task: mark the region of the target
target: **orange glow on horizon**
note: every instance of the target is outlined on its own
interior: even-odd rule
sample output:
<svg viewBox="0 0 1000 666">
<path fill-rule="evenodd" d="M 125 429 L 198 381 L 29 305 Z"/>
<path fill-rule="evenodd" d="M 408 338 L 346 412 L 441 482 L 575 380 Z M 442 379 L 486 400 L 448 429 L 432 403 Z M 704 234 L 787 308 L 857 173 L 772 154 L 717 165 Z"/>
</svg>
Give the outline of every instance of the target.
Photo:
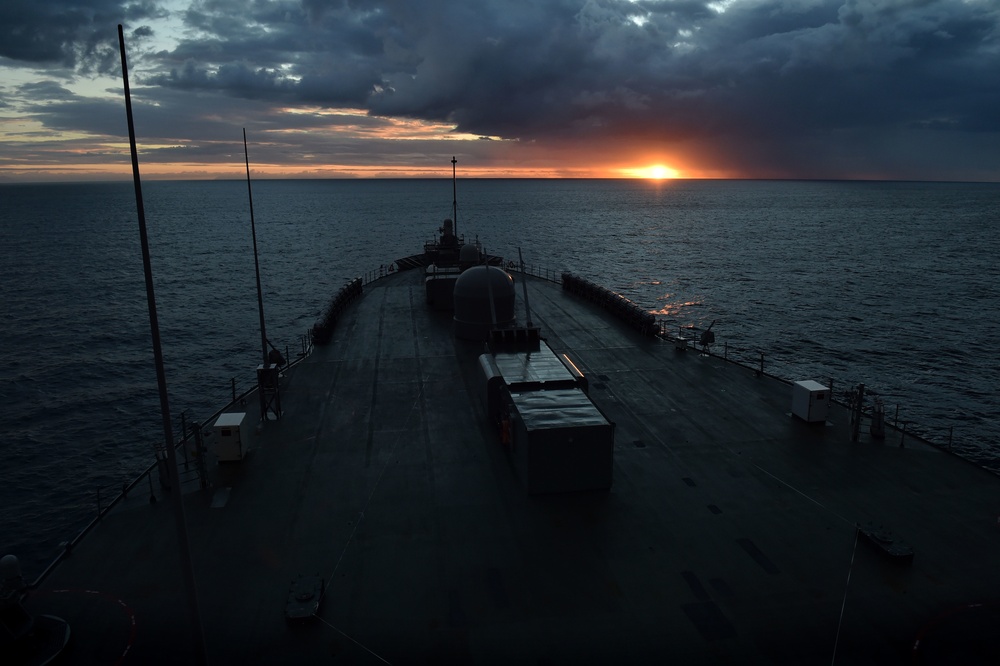
<svg viewBox="0 0 1000 666">
<path fill-rule="evenodd" d="M 677 169 L 661 164 L 650 165 L 650 166 L 635 168 L 626 168 L 618 169 L 622 176 L 630 178 L 639 178 L 653 180 L 659 180 L 672 179 L 680 177 L 680 173 Z"/>
<path fill-rule="evenodd" d="M 464 178 L 501 179 L 643 179 L 655 182 L 677 179 L 733 177 L 732 175 L 677 168 L 658 163 L 643 167 L 627 167 L 582 161 L 574 162 L 572 156 L 555 166 L 548 160 L 516 159 L 510 155 L 498 160 L 472 156 L 459 159 L 459 176 Z M 428 164 L 424 159 L 412 164 L 398 163 L 377 164 L 313 163 L 286 164 L 259 162 L 251 165 L 252 177 L 267 179 L 335 179 L 430 178 L 451 177 L 451 166 L 445 158 L 442 164 Z M 78 159 L 57 164 L 37 164 L 0 161 L 0 182 L 125 180 L 131 178 L 131 167 L 127 153 L 118 144 L 103 144 L 104 157 L 114 156 L 114 161 L 98 164 L 78 161 L 87 156 L 85 151 L 74 149 L 66 151 Z M 208 180 L 245 178 L 245 167 L 241 155 L 231 163 L 178 161 L 157 161 L 140 150 L 140 174 L 152 180 Z"/>
<path fill-rule="evenodd" d="M 269 179 L 331 179 L 426 178 L 451 177 L 451 166 L 390 164 L 305 164 L 293 165 L 259 163 L 250 165 L 251 177 Z M 676 171 L 648 173 L 644 170 L 610 169 L 606 167 L 533 165 L 527 166 L 509 162 L 489 165 L 473 165 L 467 159 L 464 166 L 460 162 L 458 175 L 465 178 L 561 179 L 642 178 L 664 179 L 677 177 Z M 48 164 L 40 165 L 8 163 L 0 165 L 0 182 L 27 181 L 125 180 L 132 177 L 131 164 L 127 159 L 115 163 L 99 165 L 67 162 L 57 165 Z M 246 178 L 245 165 L 239 162 L 228 164 L 209 163 L 144 161 L 140 151 L 140 175 L 151 180 L 205 180 Z"/>
</svg>

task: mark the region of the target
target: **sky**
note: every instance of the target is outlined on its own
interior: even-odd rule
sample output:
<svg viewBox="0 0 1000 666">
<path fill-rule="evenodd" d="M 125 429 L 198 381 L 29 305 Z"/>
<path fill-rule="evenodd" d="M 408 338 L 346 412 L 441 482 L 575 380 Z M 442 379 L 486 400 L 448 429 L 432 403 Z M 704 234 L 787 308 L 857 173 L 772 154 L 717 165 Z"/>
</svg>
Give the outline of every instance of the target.
<svg viewBox="0 0 1000 666">
<path fill-rule="evenodd" d="M 243 129 L 247 134 L 251 167 L 256 177 L 450 177 L 452 155 L 466 177 L 637 177 L 861 179 L 1000 181 L 1000 2 L 994 0 L 339 0 L 4 0 L 0 5 L 0 182 L 129 179 L 131 174 L 117 25 L 124 29 L 140 165 L 143 178 L 244 178 Z"/>
</svg>

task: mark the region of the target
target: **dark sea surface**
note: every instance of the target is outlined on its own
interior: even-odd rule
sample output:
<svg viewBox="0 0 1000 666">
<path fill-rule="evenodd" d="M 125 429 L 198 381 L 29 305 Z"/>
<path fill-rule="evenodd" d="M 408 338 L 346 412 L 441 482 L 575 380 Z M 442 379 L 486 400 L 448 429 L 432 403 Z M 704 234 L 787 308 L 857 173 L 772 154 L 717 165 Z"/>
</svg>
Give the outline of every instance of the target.
<svg viewBox="0 0 1000 666">
<path fill-rule="evenodd" d="M 1000 410 L 993 390 L 1000 374 L 1000 184 L 722 181 L 459 180 L 458 231 L 469 239 L 478 236 L 488 252 L 514 258 L 521 246 L 526 262 L 556 272 L 568 270 L 618 291 L 677 326 L 714 326 L 718 347 L 754 365 L 763 351 L 766 372 L 789 379 L 833 380 L 836 394 L 861 381 L 882 395 L 888 416 L 937 441 L 1000 472 Z M 30 579 L 96 514 L 98 490 L 108 499 L 150 464 L 162 429 L 152 356 L 134 194 L 131 183 L 0 186 L 0 488 L 0 553 L 16 553 Z M 204 419 L 231 398 L 233 377 L 241 390 L 253 383 L 260 345 L 246 182 L 144 182 L 145 205 L 173 421 Z M 452 210 L 452 182 L 443 180 L 255 181 L 254 203 L 269 339 L 294 357 L 305 334 L 338 288 L 353 277 L 418 252 Z"/>
</svg>

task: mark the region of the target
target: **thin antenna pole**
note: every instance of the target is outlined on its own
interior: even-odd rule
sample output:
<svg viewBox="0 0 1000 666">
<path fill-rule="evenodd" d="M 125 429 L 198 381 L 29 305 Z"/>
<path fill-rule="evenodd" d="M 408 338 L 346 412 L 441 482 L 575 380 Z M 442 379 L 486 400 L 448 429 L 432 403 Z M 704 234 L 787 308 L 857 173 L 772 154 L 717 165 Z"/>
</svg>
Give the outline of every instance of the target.
<svg viewBox="0 0 1000 666">
<path fill-rule="evenodd" d="M 200 665 L 207 664 L 207 657 L 197 595 L 196 583 L 192 564 L 177 463 L 170 417 L 169 404 L 157 315 L 146 224 L 142 194 L 126 60 L 123 26 L 119 23 L 118 31 L 133 174 L 150 325 L 165 441 L 167 452 L 167 461 L 171 484 L 171 497 L 175 518 L 184 580 L 187 593 L 195 651 L 196 663 Z"/>
<path fill-rule="evenodd" d="M 265 326 L 265 322 L 257 245 L 255 230 L 255 222 L 252 198 L 251 180 L 248 157 L 246 131 L 243 127 L 243 137 L 245 156 L 252 237 L 255 266 L 256 283 L 262 350 L 262 362 L 264 366 L 268 366 L 268 345 Z M 262 409 L 262 417 L 266 411 L 264 391 L 259 391 L 261 395 Z"/>
<path fill-rule="evenodd" d="M 483 252 L 485 259 L 485 264 L 487 276 L 488 291 L 492 325 L 493 330 L 497 328 L 497 319 L 491 275 L 490 274 L 490 266 L 489 257 L 484 247 Z"/>
<path fill-rule="evenodd" d="M 453 166 L 453 228 L 455 237 L 458 238 L 457 223 L 457 191 L 456 168 L 457 160 L 454 155 L 451 162 Z"/>
<path fill-rule="evenodd" d="M 523 289 L 523 294 L 525 303 L 526 319 L 526 324 L 529 329 L 533 326 L 531 318 L 529 303 L 525 268 L 521 248 L 518 247 L 520 270 L 522 274 L 521 280 Z"/>
</svg>

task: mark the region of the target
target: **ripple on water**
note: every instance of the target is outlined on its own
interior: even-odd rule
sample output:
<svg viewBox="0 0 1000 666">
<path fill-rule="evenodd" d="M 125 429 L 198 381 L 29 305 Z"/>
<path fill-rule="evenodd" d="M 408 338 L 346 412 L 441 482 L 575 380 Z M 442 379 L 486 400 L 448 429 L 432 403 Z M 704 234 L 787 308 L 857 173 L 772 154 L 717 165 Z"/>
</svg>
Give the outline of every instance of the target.
<svg viewBox="0 0 1000 666">
<path fill-rule="evenodd" d="M 677 181 L 666 184 L 624 181 L 470 181 L 459 182 L 458 232 L 483 241 L 490 252 L 515 257 L 520 246 L 527 264 L 574 272 L 614 289 L 679 326 L 713 327 L 719 345 L 727 343 L 731 355 L 755 367 L 763 351 L 768 372 L 791 379 L 833 379 L 838 391 L 861 381 L 882 396 L 889 409 L 943 443 L 954 428 L 954 448 L 995 468 L 1000 430 L 993 394 L 995 348 L 1000 347 L 1000 285 L 994 265 L 1000 246 L 996 225 L 1000 185 Z M 0 215 L 0 284 L 4 284 L 5 318 L 0 319 L 2 420 L 5 469 L 0 498 L 8 508 L 0 517 L 3 550 L 18 551 L 28 572 L 41 570 L 56 548 L 94 514 L 98 486 L 109 492 L 147 466 L 160 426 L 131 184 L 7 187 Z M 144 187 L 172 413 L 202 419 L 230 397 L 233 377 L 242 388 L 252 383 L 259 341 L 245 186 L 244 182 L 150 183 Z M 254 186 L 255 213 L 270 340 L 293 350 L 340 285 L 371 269 L 415 252 L 451 211 L 451 181 L 264 181 Z"/>
</svg>

